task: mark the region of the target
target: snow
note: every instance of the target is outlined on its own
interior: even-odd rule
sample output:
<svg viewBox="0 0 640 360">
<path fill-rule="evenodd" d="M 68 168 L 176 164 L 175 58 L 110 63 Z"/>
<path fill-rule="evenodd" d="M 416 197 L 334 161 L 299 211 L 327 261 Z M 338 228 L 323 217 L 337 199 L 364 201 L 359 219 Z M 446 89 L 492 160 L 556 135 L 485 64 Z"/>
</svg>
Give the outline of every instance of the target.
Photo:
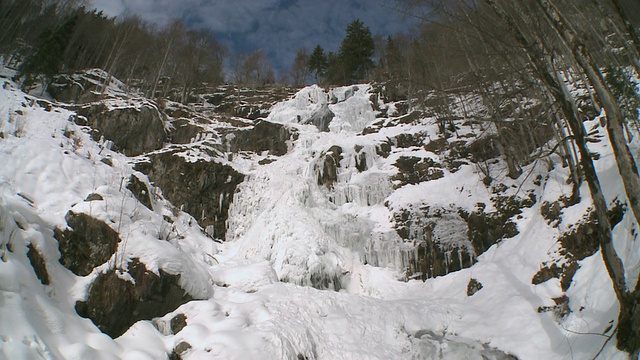
<svg viewBox="0 0 640 360">
<path fill-rule="evenodd" d="M 533 190 L 539 202 L 516 219 L 520 233 L 489 248 L 473 267 L 425 281 L 405 279 L 403 271 L 416 248 L 400 239 L 393 227 L 392 212 L 424 204 L 445 209 L 462 208 L 472 212 L 481 201 L 491 211 L 491 194 L 472 165 L 463 165 L 454 173 L 444 169 L 444 178 L 396 188 L 389 178 L 396 174 L 395 161 L 403 155 L 442 161 L 438 155 L 420 148 L 395 148 L 387 158 L 378 155 L 375 148 L 397 134 L 423 132 L 435 138 L 438 125 L 429 117 L 417 124 L 388 127 L 378 133 L 362 135 L 362 130 L 377 119 L 369 101 L 371 86 L 359 85 L 326 91 L 318 86 L 306 87 L 291 99 L 274 106 L 267 120 L 294 126 L 300 135 L 287 154 L 266 165 L 257 165 L 258 157 L 226 160 L 247 176 L 234 195 L 227 225 L 228 241 L 220 245 L 208 238 L 189 215 L 174 208 L 157 190 L 152 191 L 152 210 L 142 206 L 122 184 L 134 173 L 132 160 L 91 139 L 87 129 L 70 122 L 71 112 L 56 106 L 50 112 L 10 82 L 0 93 L 0 172 L 0 359 L 162 359 L 183 340 L 191 345 L 183 359 L 337 359 L 502 359 L 507 352 L 521 359 L 576 359 L 593 357 L 607 339 L 601 334 L 617 317 L 618 306 L 599 252 L 583 260 L 567 293 L 572 311 L 563 321 L 536 309 L 555 305 L 552 299 L 563 295 L 558 279 L 534 286 L 530 281 L 543 263 L 556 259 L 558 233 L 583 217 L 589 205 L 588 189 L 582 187 L 582 202 L 564 210 L 561 228 L 551 228 L 540 214 L 540 204 L 570 193 L 566 169 L 556 167 L 539 187 L 532 183 L 537 174 L 547 175 L 547 168 L 535 162 L 522 170 L 533 174 L 523 183 L 500 177 L 512 194 Z M 196 299 L 153 321 L 140 321 L 114 341 L 87 320 L 76 315 L 73 304 L 85 297 L 88 284 L 100 273 L 114 266 L 123 267 L 131 258 L 139 258 L 150 271 L 180 274 L 180 285 Z M 70 210 L 104 220 L 124 239 L 113 258 L 86 277 L 75 276 L 58 262 L 59 250 L 52 229 L 66 227 L 64 216 Z M 616 249 L 622 254 L 630 284 L 636 282 L 640 268 L 640 253 L 633 218 L 627 214 L 614 231 Z M 602 156 L 596 163 L 608 202 L 624 194 L 607 141 L 589 145 Z M 343 150 L 336 183 L 330 188 L 317 184 L 327 150 L 336 144 Z M 465 225 L 460 217 L 451 213 L 434 230 L 444 244 L 460 244 L 466 238 L 454 230 Z M 25 253 L 30 243 L 44 255 L 52 284 L 40 284 Z M 321 106 L 327 106 L 336 116 L 325 134 L 306 122 Z M 167 330 L 172 317 L 185 313 L 188 325 L 176 335 Z M 209 156 L 193 143 L 185 147 L 184 156 L 191 162 Z M 625 359 L 611 341 L 605 348 L 600 358 Z M 472 297 L 465 294 L 470 278 L 477 279 L 484 287 Z M 361 173 L 355 165 L 358 154 L 364 154 L 367 166 Z M 105 200 L 84 202 L 91 193 L 100 194 Z M 129 106 L 124 98 L 112 106 Z M 108 156 L 113 167 L 100 161 Z"/>
</svg>

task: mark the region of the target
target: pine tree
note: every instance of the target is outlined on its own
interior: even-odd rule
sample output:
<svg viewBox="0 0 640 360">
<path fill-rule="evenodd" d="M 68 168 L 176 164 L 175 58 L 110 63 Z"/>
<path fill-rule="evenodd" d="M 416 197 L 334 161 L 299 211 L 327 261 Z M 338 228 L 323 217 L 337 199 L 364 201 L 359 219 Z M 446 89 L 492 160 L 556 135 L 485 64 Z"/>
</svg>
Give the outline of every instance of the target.
<svg viewBox="0 0 640 360">
<path fill-rule="evenodd" d="M 355 20 L 346 27 L 346 36 L 342 42 L 337 56 L 338 66 L 342 68 L 338 73 L 340 78 L 332 80 L 344 84 L 358 82 L 364 80 L 369 72 L 375 67 L 372 59 L 375 49 L 375 44 L 370 30 L 361 20 Z"/>
<path fill-rule="evenodd" d="M 67 46 L 73 34 L 77 21 L 78 16 L 74 15 L 68 19 L 58 27 L 50 27 L 40 34 L 37 40 L 33 51 L 19 67 L 19 71 L 18 78 L 24 78 L 23 88 L 28 90 L 32 86 L 35 79 L 39 74 L 45 77 L 47 84 L 50 83 L 54 76 L 60 72 L 63 57 Z"/>
<path fill-rule="evenodd" d="M 308 68 L 311 73 L 315 73 L 315 79 L 318 83 L 319 78 L 325 76 L 327 68 L 327 57 L 324 52 L 324 49 L 318 44 L 314 49 L 308 60 Z"/>
</svg>

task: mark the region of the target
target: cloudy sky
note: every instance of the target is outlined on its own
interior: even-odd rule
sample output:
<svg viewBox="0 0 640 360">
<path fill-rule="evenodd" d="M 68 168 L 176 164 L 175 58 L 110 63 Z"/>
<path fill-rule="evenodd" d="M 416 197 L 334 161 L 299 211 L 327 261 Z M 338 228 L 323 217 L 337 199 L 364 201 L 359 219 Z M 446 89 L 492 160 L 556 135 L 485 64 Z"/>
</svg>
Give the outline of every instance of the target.
<svg viewBox="0 0 640 360">
<path fill-rule="evenodd" d="M 234 51 L 243 51 L 248 52 L 263 48 L 277 71 L 288 70 L 298 48 L 304 47 L 311 51 L 318 43 L 328 51 L 336 51 L 344 36 L 346 25 L 355 19 L 360 19 L 370 28 L 373 34 L 386 35 L 408 30 L 411 22 L 394 11 L 396 0 L 92 0 L 94 6 L 111 16 L 126 14 L 137 14 L 148 21 L 163 25 L 176 18 L 182 18 L 189 27 L 209 28 Z"/>
</svg>

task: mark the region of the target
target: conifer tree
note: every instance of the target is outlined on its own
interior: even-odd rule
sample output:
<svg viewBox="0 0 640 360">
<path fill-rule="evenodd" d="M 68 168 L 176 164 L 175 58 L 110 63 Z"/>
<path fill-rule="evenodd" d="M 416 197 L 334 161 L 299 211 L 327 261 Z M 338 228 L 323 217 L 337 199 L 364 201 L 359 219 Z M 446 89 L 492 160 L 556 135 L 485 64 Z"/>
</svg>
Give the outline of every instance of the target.
<svg viewBox="0 0 640 360">
<path fill-rule="evenodd" d="M 32 53 L 26 57 L 25 61 L 20 65 L 19 70 L 18 78 L 24 78 L 22 87 L 27 90 L 32 86 L 35 79 L 38 75 L 44 75 L 47 84 L 52 80 L 53 76 L 60 72 L 63 57 L 67 46 L 70 40 L 77 22 L 77 14 L 69 18 L 60 26 L 47 28 L 38 38 Z"/>
<path fill-rule="evenodd" d="M 342 71 L 337 71 L 338 79 L 331 79 L 339 83 L 346 84 L 365 80 L 367 74 L 375 67 L 372 59 L 375 49 L 375 44 L 370 30 L 361 20 L 355 20 L 346 27 L 346 34 L 341 44 L 337 57 L 338 63 L 333 65 L 340 67 Z"/>
<path fill-rule="evenodd" d="M 314 49 L 308 60 L 308 68 L 310 72 L 315 74 L 315 79 L 318 83 L 319 78 L 325 76 L 327 68 L 327 57 L 324 52 L 324 49 L 318 44 Z"/>
</svg>

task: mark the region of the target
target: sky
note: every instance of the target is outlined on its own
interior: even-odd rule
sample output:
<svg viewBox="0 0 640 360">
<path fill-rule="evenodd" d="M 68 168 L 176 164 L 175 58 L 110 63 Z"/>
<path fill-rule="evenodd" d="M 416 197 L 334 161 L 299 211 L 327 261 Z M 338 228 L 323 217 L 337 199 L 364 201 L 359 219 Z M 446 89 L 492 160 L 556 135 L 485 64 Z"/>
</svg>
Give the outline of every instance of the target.
<svg viewBox="0 0 640 360">
<path fill-rule="evenodd" d="M 161 25 L 165 24 L 176 18 L 182 18 L 189 27 L 211 29 L 219 40 L 227 44 L 232 51 L 249 52 L 259 49 L 264 50 L 271 61 L 273 68 L 279 73 L 289 69 L 298 48 L 305 47 L 310 53 L 318 43 L 327 51 L 336 51 L 344 37 L 346 26 L 355 19 L 360 19 L 370 28 L 373 34 L 388 35 L 409 30 L 411 22 L 394 10 L 396 0 L 91 0 L 94 6 L 110 16 L 117 16 L 125 14 L 137 14 L 147 21 Z"/>
</svg>

